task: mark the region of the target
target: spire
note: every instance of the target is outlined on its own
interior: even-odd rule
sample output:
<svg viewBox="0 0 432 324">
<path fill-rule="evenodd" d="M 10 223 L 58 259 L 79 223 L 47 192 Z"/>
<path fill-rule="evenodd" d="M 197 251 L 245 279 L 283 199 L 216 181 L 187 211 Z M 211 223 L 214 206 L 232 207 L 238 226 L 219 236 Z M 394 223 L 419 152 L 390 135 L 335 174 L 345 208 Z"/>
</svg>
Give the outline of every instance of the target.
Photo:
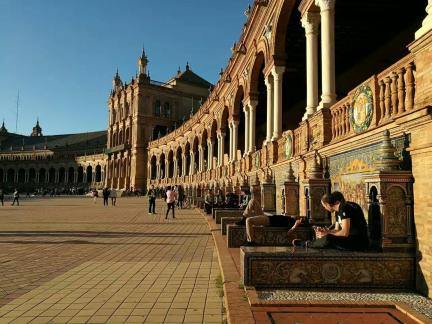
<svg viewBox="0 0 432 324">
<path fill-rule="evenodd" d="M 114 92 L 120 87 L 122 86 L 122 82 L 120 77 L 119 74 L 118 67 L 117 67 L 115 76 L 114 77 L 112 83 L 113 88 Z"/>
<path fill-rule="evenodd" d="M 2 125 L 0 129 L 0 135 L 3 134 L 9 133 L 8 132 L 5 126 L 4 119 L 3 120 Z"/>
<path fill-rule="evenodd" d="M 37 116 L 37 121 L 35 127 L 33 127 L 32 132 L 30 136 L 36 137 L 41 136 L 43 136 L 42 132 L 42 128 L 41 128 L 39 123 L 39 119 Z"/>
<path fill-rule="evenodd" d="M 138 62 L 139 74 L 147 75 L 147 68 L 149 61 L 146 55 L 145 50 L 143 45 L 141 56 L 139 57 Z"/>
<path fill-rule="evenodd" d="M 181 70 L 180 66 L 179 66 L 177 71 L 177 75 L 180 75 L 182 71 Z"/>
<path fill-rule="evenodd" d="M 189 63 L 187 61 L 186 67 L 186 71 L 189 71 L 190 69 Z"/>
</svg>

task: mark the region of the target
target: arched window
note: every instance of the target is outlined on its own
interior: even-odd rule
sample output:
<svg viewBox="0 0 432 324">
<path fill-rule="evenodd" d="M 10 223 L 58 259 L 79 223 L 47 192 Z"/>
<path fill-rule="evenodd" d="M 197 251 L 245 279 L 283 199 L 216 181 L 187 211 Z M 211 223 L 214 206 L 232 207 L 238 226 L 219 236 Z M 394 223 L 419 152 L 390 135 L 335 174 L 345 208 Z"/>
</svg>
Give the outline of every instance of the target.
<svg viewBox="0 0 432 324">
<path fill-rule="evenodd" d="M 156 100 L 154 108 L 154 115 L 156 116 L 160 116 L 161 114 L 161 104 L 160 100 Z"/>
<path fill-rule="evenodd" d="M 101 177 L 102 179 L 101 172 L 101 166 L 99 165 L 97 165 L 95 171 L 95 179 L 96 177 L 95 181 L 97 182 L 101 182 Z"/>
<path fill-rule="evenodd" d="M 91 183 L 92 181 L 93 174 L 92 173 L 92 166 L 88 166 L 86 170 L 86 181 L 87 183 Z"/>
</svg>

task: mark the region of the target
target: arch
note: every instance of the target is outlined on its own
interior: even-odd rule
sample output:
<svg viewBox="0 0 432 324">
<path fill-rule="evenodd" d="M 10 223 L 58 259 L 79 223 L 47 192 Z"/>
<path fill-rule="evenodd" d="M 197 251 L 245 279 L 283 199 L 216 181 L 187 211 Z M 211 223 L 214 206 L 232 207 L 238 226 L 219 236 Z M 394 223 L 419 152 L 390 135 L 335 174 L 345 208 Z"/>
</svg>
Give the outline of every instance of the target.
<svg viewBox="0 0 432 324">
<path fill-rule="evenodd" d="M 194 164 L 192 167 L 194 171 L 194 173 L 198 171 L 199 157 L 199 152 L 198 148 L 199 144 L 199 140 L 198 136 L 195 136 L 193 140 L 192 149 L 192 150 L 194 157 Z"/>
<path fill-rule="evenodd" d="M 48 182 L 51 183 L 55 183 L 55 174 L 56 172 L 54 168 L 52 167 L 51 167 L 48 172 Z"/>
<path fill-rule="evenodd" d="M 167 118 L 170 118 L 171 116 L 171 108 L 169 102 L 165 102 L 163 108 L 163 116 Z"/>
<path fill-rule="evenodd" d="M 59 170 L 59 175 L 58 182 L 60 183 L 64 183 L 65 181 L 66 172 L 64 167 L 61 167 Z"/>
<path fill-rule="evenodd" d="M 258 94 L 259 78 L 261 73 L 263 73 L 264 68 L 266 65 L 265 56 L 263 52 L 261 51 L 262 52 L 258 52 L 255 58 L 252 68 L 249 80 L 249 97 L 252 93 L 252 96 Z"/>
<path fill-rule="evenodd" d="M 244 106 L 243 104 L 244 96 L 244 88 L 241 84 L 237 90 L 234 98 L 232 114 L 233 119 L 238 121 L 238 130 L 237 150 L 240 150 L 240 155 L 243 155 L 245 148 L 245 125 L 246 123 L 245 114 L 243 110 Z M 236 154 L 238 152 L 233 152 Z"/>
<path fill-rule="evenodd" d="M 177 167 L 177 171 L 179 176 L 183 176 L 182 171 L 182 163 L 183 163 L 182 159 L 182 155 L 183 151 L 181 146 L 178 146 L 178 147 L 176 151 Z"/>
<path fill-rule="evenodd" d="M 155 180 L 156 179 L 157 169 L 157 165 L 156 161 L 157 159 L 155 155 L 153 155 L 150 160 L 150 166 L 151 180 Z"/>
<path fill-rule="evenodd" d="M 206 128 L 204 128 L 204 129 L 200 136 L 200 145 L 202 146 L 203 150 L 203 160 L 202 171 L 206 171 L 207 169 L 208 161 L 208 142 L 207 144 L 208 136 L 208 132 Z"/>
<path fill-rule="evenodd" d="M 36 170 L 34 168 L 30 168 L 29 171 L 29 176 L 28 181 L 31 183 L 35 183 L 36 179 Z"/>
<path fill-rule="evenodd" d="M 44 168 L 40 168 L 39 171 L 39 183 L 46 183 L 46 169 Z"/>
<path fill-rule="evenodd" d="M 185 160 L 186 164 L 185 169 L 185 175 L 190 175 L 190 165 L 191 161 L 190 157 L 191 145 L 188 140 L 185 146 Z"/>
<path fill-rule="evenodd" d="M 156 100 L 154 106 L 154 110 L 153 112 L 155 116 L 161 116 L 161 102 L 160 100 Z"/>
<path fill-rule="evenodd" d="M 160 171 L 159 178 L 163 179 L 164 178 L 166 177 L 165 162 L 166 157 L 164 152 L 163 151 L 159 158 Z"/>
<path fill-rule="evenodd" d="M 296 2 L 295 0 L 287 0 L 285 1 L 281 1 L 280 7 L 276 11 L 276 17 L 273 28 L 274 32 L 272 41 L 273 47 L 271 50 L 271 54 L 280 59 L 286 59 L 286 42 L 287 38 L 286 36 L 291 15 L 295 6 Z"/>
<path fill-rule="evenodd" d="M 74 177 L 75 169 L 73 167 L 69 167 L 68 170 L 68 176 L 67 183 L 74 183 Z"/>
<path fill-rule="evenodd" d="M 101 166 L 98 164 L 95 169 L 95 182 L 101 182 L 102 178 Z"/>
<path fill-rule="evenodd" d="M 0 183 L 3 183 L 4 177 L 4 171 L 1 167 L 0 169 Z"/>
<path fill-rule="evenodd" d="M 170 149 L 168 153 L 168 171 L 167 169 L 168 174 L 168 178 L 173 178 L 174 174 L 174 153 L 172 149 Z"/>
<path fill-rule="evenodd" d="M 77 182 L 79 183 L 83 183 L 84 181 L 84 170 L 82 166 L 79 166 L 77 170 Z"/>
<path fill-rule="evenodd" d="M 18 183 L 25 183 L 25 169 L 21 168 L 18 171 Z"/>
<path fill-rule="evenodd" d="M 7 172 L 7 183 L 14 183 L 15 181 L 15 170 L 11 168 L 9 168 Z"/>
<path fill-rule="evenodd" d="M 93 173 L 92 175 L 93 169 L 91 165 L 89 165 L 88 167 L 87 165 L 86 172 L 86 182 L 88 183 L 92 183 L 92 179 Z"/>
</svg>

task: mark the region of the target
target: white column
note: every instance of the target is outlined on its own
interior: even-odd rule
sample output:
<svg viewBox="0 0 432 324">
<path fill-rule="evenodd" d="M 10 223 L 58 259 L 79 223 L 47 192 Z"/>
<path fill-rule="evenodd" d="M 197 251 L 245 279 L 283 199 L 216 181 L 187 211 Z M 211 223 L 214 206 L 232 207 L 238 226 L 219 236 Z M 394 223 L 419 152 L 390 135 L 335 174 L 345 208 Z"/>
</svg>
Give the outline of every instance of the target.
<svg viewBox="0 0 432 324">
<path fill-rule="evenodd" d="M 307 92 L 307 98 L 306 111 L 303 117 L 303 121 L 307 119 L 315 112 L 318 105 L 318 30 L 320 17 L 318 13 L 308 12 L 301 18 L 302 25 L 305 30 L 306 40 L 306 48 Z"/>
<path fill-rule="evenodd" d="M 266 140 L 265 142 L 266 144 L 270 142 L 273 134 L 273 109 L 274 111 L 273 102 L 273 83 L 272 76 L 270 73 L 265 79 L 265 83 L 267 91 L 267 114 L 266 118 L 267 118 Z"/>
<path fill-rule="evenodd" d="M 213 152 L 214 142 L 210 139 L 207 140 L 208 150 L 208 159 L 207 157 L 208 163 L 208 170 L 211 170 L 213 167 Z"/>
<path fill-rule="evenodd" d="M 221 132 L 217 134 L 218 138 L 218 166 L 222 166 L 223 165 L 224 147 L 224 143 L 225 133 Z"/>
<path fill-rule="evenodd" d="M 173 171 L 173 178 L 178 176 L 178 162 L 177 157 L 174 157 L 173 160 L 174 164 Z"/>
<path fill-rule="evenodd" d="M 272 73 L 274 81 L 274 103 L 273 124 L 273 135 L 271 140 L 274 141 L 280 138 L 282 134 L 282 92 L 283 74 L 286 68 L 282 66 L 273 66 Z"/>
<path fill-rule="evenodd" d="M 185 176 L 186 170 L 186 155 L 184 152 L 182 155 L 182 176 Z"/>
<path fill-rule="evenodd" d="M 321 21 L 321 57 L 322 65 L 321 63 L 322 75 L 322 90 L 321 101 L 318 107 L 318 110 L 326 107 L 330 107 L 336 100 L 335 71 L 335 53 L 334 30 L 334 14 L 335 0 L 315 0 L 315 3 L 320 7 Z"/>
<path fill-rule="evenodd" d="M 233 132 L 232 125 L 231 121 L 228 122 L 229 132 L 229 161 L 231 162 L 233 159 Z"/>
<path fill-rule="evenodd" d="M 249 153 L 255 152 L 256 148 L 256 140 L 255 136 L 256 132 L 255 128 L 256 118 L 256 113 L 257 101 L 255 100 L 250 100 L 249 105 Z"/>
<path fill-rule="evenodd" d="M 160 161 L 158 161 L 157 166 L 157 172 L 156 179 L 160 179 L 161 175 L 161 172 Z"/>
<path fill-rule="evenodd" d="M 236 161 L 237 159 L 238 140 L 238 124 L 239 124 L 238 120 L 233 120 L 232 123 L 233 144 L 233 156 L 232 161 Z"/>
<path fill-rule="evenodd" d="M 164 178 L 167 179 L 169 178 L 169 162 L 167 158 L 165 162 Z"/>
<path fill-rule="evenodd" d="M 244 104 L 243 110 L 245 115 L 245 136 L 244 155 L 247 155 L 249 152 L 249 113 L 249 108 L 248 104 Z"/>
<path fill-rule="evenodd" d="M 199 172 L 202 172 L 203 170 L 204 154 L 204 147 L 201 145 L 198 146 L 199 156 Z"/>
<path fill-rule="evenodd" d="M 432 30 L 432 0 L 428 0 L 428 4 L 426 8 L 427 15 L 425 19 L 423 20 L 421 28 L 415 32 L 415 39 L 417 39 L 419 38 L 429 31 Z"/>
<path fill-rule="evenodd" d="M 195 170 L 194 168 L 195 160 L 195 155 L 192 149 L 190 152 L 190 162 L 189 175 L 193 175 Z"/>
</svg>

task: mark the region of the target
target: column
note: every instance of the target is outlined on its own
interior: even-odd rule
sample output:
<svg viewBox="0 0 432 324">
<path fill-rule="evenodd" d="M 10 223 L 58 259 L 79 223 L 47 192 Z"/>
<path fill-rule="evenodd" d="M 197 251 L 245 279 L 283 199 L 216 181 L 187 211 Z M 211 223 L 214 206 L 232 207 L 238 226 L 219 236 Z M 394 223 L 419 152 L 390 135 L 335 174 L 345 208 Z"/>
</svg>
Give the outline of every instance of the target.
<svg viewBox="0 0 432 324">
<path fill-rule="evenodd" d="M 182 153 L 182 176 L 185 176 L 186 170 L 186 157 L 185 153 Z"/>
<path fill-rule="evenodd" d="M 165 164 L 165 169 L 164 178 L 167 179 L 169 178 L 169 161 L 170 160 L 166 159 Z"/>
<path fill-rule="evenodd" d="M 334 30 L 334 14 L 335 0 L 316 0 L 316 2 L 320 8 L 321 22 L 321 53 L 322 85 L 322 90 L 321 101 L 318 107 L 320 109 L 331 106 L 336 100 L 335 71 L 335 53 Z"/>
<path fill-rule="evenodd" d="M 222 138 L 221 133 L 217 133 L 218 146 L 217 159 L 217 165 L 218 167 L 222 165 L 222 158 L 221 158 L 223 150 L 222 147 Z"/>
<path fill-rule="evenodd" d="M 256 117 L 256 113 L 257 101 L 255 100 L 250 100 L 249 105 L 249 144 L 248 149 L 249 147 L 249 153 L 251 153 L 255 152 L 256 148 L 256 144 L 255 142 L 256 138 L 255 134 L 256 130 L 255 131 Z"/>
<path fill-rule="evenodd" d="M 204 152 L 204 149 L 202 145 L 199 145 L 198 147 L 199 159 L 198 164 L 198 168 L 199 172 L 202 172 L 203 170 Z"/>
<path fill-rule="evenodd" d="M 229 132 L 229 161 L 231 162 L 233 159 L 233 133 L 231 121 L 228 122 Z"/>
<path fill-rule="evenodd" d="M 173 159 L 174 166 L 173 169 L 173 178 L 177 177 L 178 175 L 178 162 L 177 157 L 176 155 Z"/>
<path fill-rule="evenodd" d="M 267 91 L 267 122 L 266 137 L 265 144 L 270 143 L 272 138 L 273 132 L 273 83 L 272 76 L 270 73 L 265 79 L 265 83 Z"/>
<path fill-rule="evenodd" d="M 157 166 L 156 179 L 160 179 L 160 175 L 161 175 L 160 171 L 161 171 L 160 165 L 160 161 L 158 161 L 157 164 Z"/>
<path fill-rule="evenodd" d="M 286 68 L 282 66 L 273 66 L 272 72 L 274 83 L 274 112 L 272 116 L 273 122 L 273 135 L 271 140 L 274 141 L 280 138 L 282 134 L 282 92 L 283 74 Z"/>
<path fill-rule="evenodd" d="M 207 140 L 208 150 L 208 170 L 211 170 L 213 167 L 213 153 L 214 141 L 213 141 L 210 139 Z"/>
<path fill-rule="evenodd" d="M 27 169 L 25 169 L 25 173 L 24 182 L 27 183 L 29 182 L 29 170 Z"/>
<path fill-rule="evenodd" d="M 244 110 L 245 118 L 245 135 L 244 156 L 248 154 L 249 152 L 249 109 L 248 104 L 244 103 L 243 112 Z"/>
<path fill-rule="evenodd" d="M 189 175 L 193 175 L 195 170 L 194 166 L 195 162 L 195 155 L 192 149 L 189 153 L 190 153 L 190 162 Z"/>
<path fill-rule="evenodd" d="M 307 119 L 315 112 L 318 105 L 318 30 L 320 17 L 318 13 L 308 12 L 301 18 L 302 25 L 305 30 L 306 40 L 306 56 L 307 98 L 306 111 L 303 117 L 303 121 Z"/>
<path fill-rule="evenodd" d="M 232 120 L 232 124 L 233 144 L 233 148 L 232 155 L 233 153 L 232 161 L 236 161 L 237 159 L 238 138 L 238 124 L 239 124 L 238 120 Z"/>
</svg>

